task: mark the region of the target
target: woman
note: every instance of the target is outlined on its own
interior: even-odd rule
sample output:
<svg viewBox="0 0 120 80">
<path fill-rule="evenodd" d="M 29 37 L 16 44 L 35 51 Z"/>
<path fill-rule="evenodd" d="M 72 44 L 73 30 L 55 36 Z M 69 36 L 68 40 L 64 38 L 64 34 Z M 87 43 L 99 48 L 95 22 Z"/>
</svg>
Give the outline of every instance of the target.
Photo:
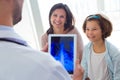
<svg viewBox="0 0 120 80">
<path fill-rule="evenodd" d="M 74 26 L 75 23 L 74 18 L 69 8 L 66 4 L 60 3 L 56 4 L 51 8 L 49 15 L 49 21 L 50 27 L 47 31 L 47 32 L 42 35 L 41 40 L 42 48 L 45 47 L 45 46 L 48 42 L 48 35 L 51 34 L 76 34 L 77 36 L 77 58 L 81 60 L 79 61 L 81 61 L 83 49 L 83 42 L 80 34 Z"/>
</svg>

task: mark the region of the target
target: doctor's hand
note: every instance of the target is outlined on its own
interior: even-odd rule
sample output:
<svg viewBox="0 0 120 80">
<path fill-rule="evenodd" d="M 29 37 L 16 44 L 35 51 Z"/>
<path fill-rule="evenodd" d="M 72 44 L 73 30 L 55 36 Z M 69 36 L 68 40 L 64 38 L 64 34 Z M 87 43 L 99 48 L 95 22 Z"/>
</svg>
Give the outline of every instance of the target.
<svg viewBox="0 0 120 80">
<path fill-rule="evenodd" d="M 41 51 L 46 52 L 48 52 L 48 43 L 46 43 L 46 44 L 41 50 Z"/>
<path fill-rule="evenodd" d="M 73 76 L 73 80 L 82 80 L 83 79 L 84 71 L 84 70 L 80 64 L 80 60 L 78 59 L 77 59 L 75 64 L 75 68 Z"/>
</svg>

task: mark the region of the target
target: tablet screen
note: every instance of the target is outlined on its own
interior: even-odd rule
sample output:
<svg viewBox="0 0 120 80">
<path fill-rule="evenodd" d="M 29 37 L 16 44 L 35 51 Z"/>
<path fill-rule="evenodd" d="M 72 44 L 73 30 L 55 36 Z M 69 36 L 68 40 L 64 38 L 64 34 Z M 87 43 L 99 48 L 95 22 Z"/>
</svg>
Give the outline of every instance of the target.
<svg viewBox="0 0 120 80">
<path fill-rule="evenodd" d="M 49 52 L 56 60 L 60 61 L 60 62 L 65 68 L 69 74 L 73 74 L 74 69 L 75 65 L 74 62 L 75 64 L 76 52 L 76 35 L 70 34 L 50 34 L 49 37 Z"/>
</svg>

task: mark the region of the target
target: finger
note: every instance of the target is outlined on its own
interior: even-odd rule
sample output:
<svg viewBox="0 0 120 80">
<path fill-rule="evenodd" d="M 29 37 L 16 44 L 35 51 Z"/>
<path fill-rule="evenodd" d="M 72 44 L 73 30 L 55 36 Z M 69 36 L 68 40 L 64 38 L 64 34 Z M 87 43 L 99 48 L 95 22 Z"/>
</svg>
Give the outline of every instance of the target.
<svg viewBox="0 0 120 80">
<path fill-rule="evenodd" d="M 76 67 L 80 65 L 80 61 L 81 60 L 77 59 L 75 64 L 76 66 Z"/>
</svg>

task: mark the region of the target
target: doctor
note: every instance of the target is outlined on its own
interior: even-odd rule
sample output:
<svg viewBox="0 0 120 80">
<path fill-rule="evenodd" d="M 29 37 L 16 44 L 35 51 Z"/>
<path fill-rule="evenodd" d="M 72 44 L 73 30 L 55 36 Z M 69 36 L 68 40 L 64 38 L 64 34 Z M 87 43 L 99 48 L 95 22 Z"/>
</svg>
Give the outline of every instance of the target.
<svg viewBox="0 0 120 80">
<path fill-rule="evenodd" d="M 49 54 L 46 54 L 43 52 L 36 51 L 29 47 L 25 41 L 14 31 L 13 26 L 18 23 L 21 19 L 21 14 L 22 10 L 23 0 L 0 0 L 0 80 L 71 80 L 71 78 L 59 62 L 55 61 Z M 73 80 L 82 80 L 83 70 L 79 64 L 78 62 L 78 67 L 76 68 L 74 76 L 73 75 Z"/>
</svg>

